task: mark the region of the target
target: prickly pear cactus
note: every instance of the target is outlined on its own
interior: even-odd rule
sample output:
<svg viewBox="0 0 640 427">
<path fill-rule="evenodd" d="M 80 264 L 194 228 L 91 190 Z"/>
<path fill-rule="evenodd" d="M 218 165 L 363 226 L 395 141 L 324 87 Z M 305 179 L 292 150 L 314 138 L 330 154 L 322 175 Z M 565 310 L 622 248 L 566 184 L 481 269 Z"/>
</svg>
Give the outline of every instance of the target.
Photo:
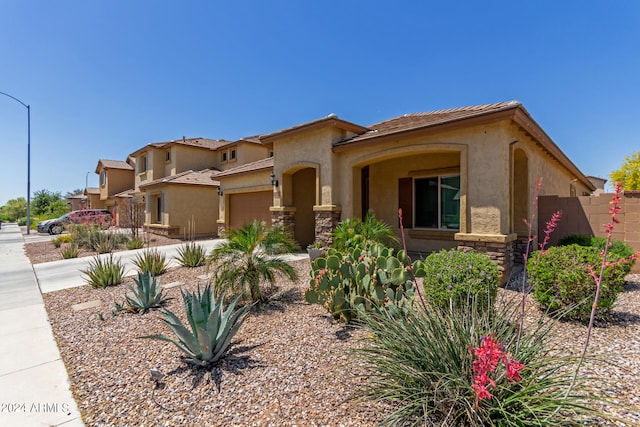
<svg viewBox="0 0 640 427">
<path fill-rule="evenodd" d="M 343 253 L 330 249 L 325 257 L 315 259 L 312 263 L 310 286 L 305 295 L 306 302 L 323 305 L 334 318 L 346 322 L 353 320 L 361 312 L 366 312 L 391 304 L 403 309 L 412 306 L 415 289 L 411 275 L 408 269 L 409 261 L 404 251 L 399 251 L 394 257 L 394 250 L 380 245 L 374 245 L 366 250 L 356 249 Z"/>
</svg>

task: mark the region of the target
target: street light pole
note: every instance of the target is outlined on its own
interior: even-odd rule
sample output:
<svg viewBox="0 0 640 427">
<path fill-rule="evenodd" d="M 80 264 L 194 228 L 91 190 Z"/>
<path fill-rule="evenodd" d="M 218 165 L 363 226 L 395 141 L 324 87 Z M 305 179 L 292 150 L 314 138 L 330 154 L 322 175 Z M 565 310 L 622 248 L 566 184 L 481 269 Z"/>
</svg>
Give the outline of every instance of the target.
<svg viewBox="0 0 640 427">
<path fill-rule="evenodd" d="M 28 134 L 27 157 L 27 234 L 30 234 L 31 219 L 30 212 L 30 105 L 26 104 L 17 98 L 4 92 L 0 92 L 0 94 L 4 95 L 18 102 L 22 105 L 27 109 L 28 117 Z"/>
</svg>

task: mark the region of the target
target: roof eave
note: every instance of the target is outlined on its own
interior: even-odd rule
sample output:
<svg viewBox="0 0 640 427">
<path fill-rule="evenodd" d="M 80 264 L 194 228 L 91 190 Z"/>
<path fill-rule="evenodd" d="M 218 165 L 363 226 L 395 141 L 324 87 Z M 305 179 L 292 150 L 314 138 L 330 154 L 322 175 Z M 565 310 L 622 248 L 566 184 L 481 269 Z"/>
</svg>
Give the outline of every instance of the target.
<svg viewBox="0 0 640 427">
<path fill-rule="evenodd" d="M 374 135 L 366 138 L 351 142 L 348 140 L 335 143 L 332 148 L 332 152 L 342 152 L 358 148 L 363 145 L 371 146 L 373 144 L 380 144 L 399 139 L 422 135 L 426 133 L 438 133 L 470 126 L 481 125 L 495 122 L 507 119 L 511 119 L 517 106 L 511 106 L 501 110 L 468 117 L 456 118 L 445 122 L 430 124 L 405 130 L 400 130 L 382 135 L 378 136 Z"/>
<path fill-rule="evenodd" d="M 310 122 L 295 126 L 258 137 L 263 144 L 268 144 L 284 136 L 293 136 L 301 133 L 323 128 L 328 127 L 335 127 L 356 133 L 356 134 L 363 133 L 369 130 L 369 129 L 360 125 L 340 119 L 336 116 L 329 116 Z"/>
<path fill-rule="evenodd" d="M 595 191 L 596 187 L 591 182 L 578 168 L 564 153 L 529 114 L 524 107 L 520 107 L 513 116 L 513 121 L 529 134 L 539 143 L 542 148 L 546 151 L 575 176 L 591 191 Z"/>
</svg>

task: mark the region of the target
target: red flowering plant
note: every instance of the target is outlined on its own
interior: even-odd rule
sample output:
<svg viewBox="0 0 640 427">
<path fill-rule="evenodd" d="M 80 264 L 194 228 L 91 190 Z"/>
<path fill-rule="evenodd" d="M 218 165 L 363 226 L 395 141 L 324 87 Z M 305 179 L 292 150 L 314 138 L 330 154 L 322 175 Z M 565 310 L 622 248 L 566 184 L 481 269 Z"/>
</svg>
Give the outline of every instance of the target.
<svg viewBox="0 0 640 427">
<path fill-rule="evenodd" d="M 523 304 L 518 297 L 510 299 L 508 293 L 498 293 L 489 310 L 479 298 L 467 298 L 458 306 L 443 307 L 433 301 L 432 295 L 421 286 L 413 274 L 417 261 L 405 269 L 413 278 L 418 303 L 410 310 L 391 310 L 392 305 L 367 313 L 360 319 L 369 332 L 366 343 L 354 351 L 367 370 L 362 382 L 361 394 L 363 398 L 380 402 L 391 408 L 382 421 L 382 425 L 412 425 L 519 426 L 574 425 L 601 417 L 593 408 L 598 400 L 586 391 L 586 380 L 578 378 L 571 389 L 573 373 L 567 366 L 575 366 L 576 359 L 549 345 L 549 334 L 557 320 L 541 312 L 539 321 L 523 322 L 528 282 L 523 281 Z M 558 212 L 550 220 L 545 230 L 547 236 L 555 229 L 562 214 Z M 538 246 L 543 250 L 549 239 L 544 237 Z M 530 246 L 535 237 L 529 235 Z"/>
<path fill-rule="evenodd" d="M 472 387 L 476 395 L 476 406 L 481 399 L 490 399 L 493 397 L 488 388 L 490 386 L 496 388 L 496 381 L 492 378 L 500 378 L 497 374 L 497 370 L 501 362 L 503 362 L 508 381 L 520 382 L 520 371 L 524 370 L 524 365 L 516 360 L 509 357 L 498 340 L 493 337 L 482 337 L 482 343 L 480 347 L 470 348 L 474 358 L 472 367 L 474 375 Z M 500 377 L 504 379 L 504 374 Z"/>
</svg>

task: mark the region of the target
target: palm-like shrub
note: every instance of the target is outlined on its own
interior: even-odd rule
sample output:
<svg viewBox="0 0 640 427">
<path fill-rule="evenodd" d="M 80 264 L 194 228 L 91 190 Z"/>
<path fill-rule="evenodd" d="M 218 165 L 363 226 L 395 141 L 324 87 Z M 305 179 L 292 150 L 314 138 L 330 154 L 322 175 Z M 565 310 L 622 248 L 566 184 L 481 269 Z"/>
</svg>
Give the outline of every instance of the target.
<svg viewBox="0 0 640 427">
<path fill-rule="evenodd" d="M 82 271 L 88 284 L 95 288 L 102 288 L 119 284 L 122 282 L 124 275 L 124 267 L 121 262 L 120 259 L 114 260 L 113 254 L 110 254 L 108 258 L 101 259 L 98 255 L 91 261 L 90 261 L 87 269 Z"/>
<path fill-rule="evenodd" d="M 162 289 L 161 280 L 157 280 L 150 272 L 143 273 L 139 272 L 137 278 L 134 280 L 136 287 L 129 286 L 130 293 L 125 296 L 126 300 L 130 311 L 135 311 L 140 313 L 144 313 L 149 309 L 159 307 L 167 301 L 167 298 Z"/>
<path fill-rule="evenodd" d="M 358 247 L 365 249 L 374 244 L 381 244 L 385 246 L 393 246 L 398 243 L 398 239 L 387 224 L 377 219 L 371 209 L 365 217 L 364 222 L 356 218 L 347 219 L 340 222 L 333 233 L 333 247 L 339 251 L 348 251 Z"/>
<path fill-rule="evenodd" d="M 176 258 L 180 264 L 186 267 L 198 267 L 204 265 L 206 262 L 206 252 L 203 246 L 194 242 L 188 242 L 181 246 L 178 250 L 178 255 Z"/>
<path fill-rule="evenodd" d="M 251 305 L 247 305 L 234 311 L 240 297 L 236 298 L 225 310 L 223 296 L 216 297 L 208 284 L 201 294 L 200 289 L 196 293 L 183 292 L 182 295 L 189 329 L 182 323 L 175 314 L 168 310 L 163 312 L 161 320 L 167 324 L 177 338 L 173 338 L 163 334 L 159 334 L 141 337 L 166 341 L 173 343 L 188 356 L 184 361 L 199 366 L 207 366 L 217 362 L 223 357 L 233 338 L 246 318 Z"/>
<path fill-rule="evenodd" d="M 227 241 L 212 251 L 209 261 L 215 265 L 213 271 L 216 282 L 216 290 L 219 294 L 224 290 L 230 290 L 235 294 L 241 293 L 255 301 L 262 300 L 261 281 L 266 281 L 271 285 L 275 284 L 276 275 L 283 275 L 292 280 L 298 278 L 292 266 L 280 258 L 266 255 L 278 248 L 279 253 L 285 249 L 292 251 L 296 248 L 290 244 L 290 237 L 286 240 L 280 230 L 272 234 L 272 229 L 267 229 L 263 222 L 255 221 L 253 223 L 246 225 L 239 229 L 230 229 L 227 235 Z M 281 236 L 278 240 L 277 236 Z"/>
<path fill-rule="evenodd" d="M 394 311 L 384 308 L 379 312 L 373 311 L 363 318 L 370 334 L 364 346 L 355 350 L 358 363 L 364 362 L 367 369 L 367 377 L 360 392 L 363 398 L 386 403 L 391 409 L 382 425 L 511 426 L 581 425 L 580 417 L 593 415 L 598 398 L 587 392 L 584 379 L 580 379 L 570 388 L 573 372 L 570 367 L 576 363 L 576 359 L 549 351 L 547 336 L 554 322 L 543 318 L 530 328 L 523 331 L 518 345 L 518 304 L 498 305 L 496 310 L 485 310 L 478 299 L 469 299 L 462 310 L 450 310 L 431 304 L 414 311 Z M 483 378 L 475 370 L 473 350 L 481 348 L 488 339 L 499 344 L 495 369 Z M 476 389 L 479 380 L 486 383 L 489 395 L 480 396 Z M 524 365 L 509 373 L 508 365 L 513 362 Z"/>
<path fill-rule="evenodd" d="M 165 273 L 168 267 L 168 263 L 165 254 L 156 249 L 150 249 L 138 254 L 132 262 L 138 269 L 141 273 L 149 273 L 154 276 L 157 276 Z"/>
</svg>

